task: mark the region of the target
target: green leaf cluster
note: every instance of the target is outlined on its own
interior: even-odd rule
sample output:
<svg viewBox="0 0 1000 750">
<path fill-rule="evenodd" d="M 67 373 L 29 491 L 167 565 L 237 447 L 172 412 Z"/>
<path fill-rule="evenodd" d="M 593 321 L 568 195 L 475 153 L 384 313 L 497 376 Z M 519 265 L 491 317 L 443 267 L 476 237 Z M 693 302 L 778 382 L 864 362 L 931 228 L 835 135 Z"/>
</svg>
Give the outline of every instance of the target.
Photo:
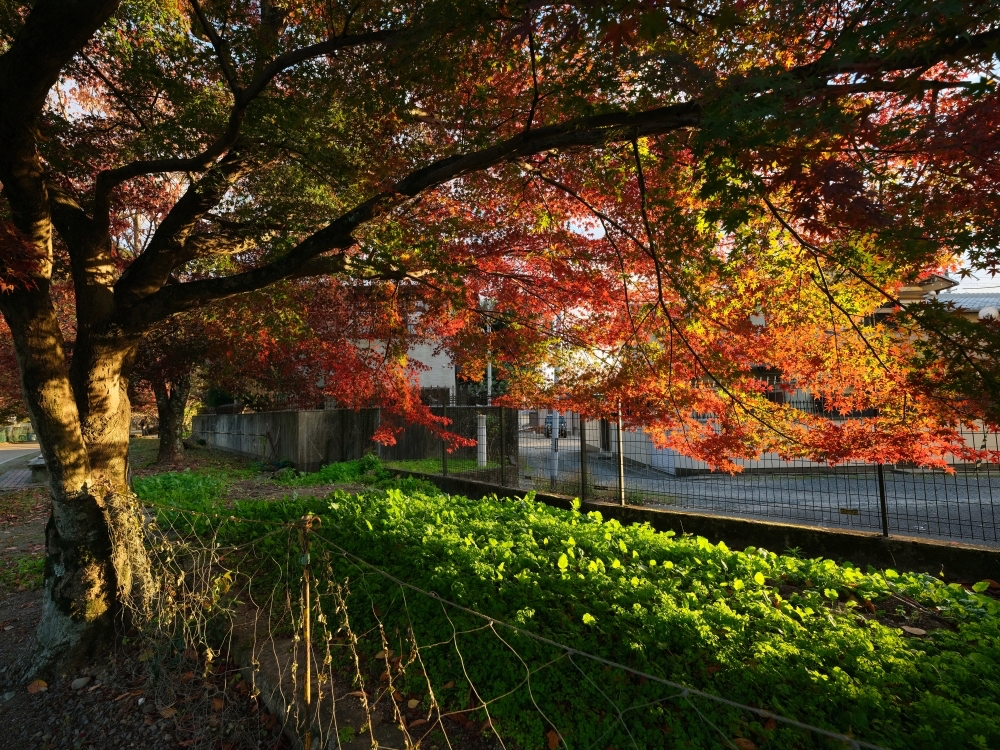
<svg viewBox="0 0 1000 750">
<path fill-rule="evenodd" d="M 525 748 L 544 747 L 551 721 L 570 746 L 715 747 L 723 736 L 747 738 L 761 748 L 826 747 L 825 740 L 789 726 L 768 727 L 751 714 L 704 700 L 679 698 L 674 689 L 560 650 L 404 587 L 341 554 L 344 549 L 406 583 L 501 621 L 639 671 L 890 748 L 1000 747 L 1000 605 L 989 597 L 928 575 L 869 570 L 753 548 L 737 551 L 703 538 L 604 520 L 598 514 L 556 509 L 531 500 L 445 496 L 427 487 L 393 487 L 389 483 L 358 496 L 339 491 L 327 497 L 239 503 L 236 514 L 245 519 L 290 521 L 312 512 L 323 521 L 313 537 L 314 572 L 328 580 L 349 581 L 348 608 L 354 633 L 378 633 L 376 613 L 399 654 L 410 650 L 409 633 L 419 646 L 424 669 L 442 706 L 465 710 L 469 684 L 491 704 L 489 713 L 502 736 Z M 907 596 L 940 618 L 943 627 L 917 637 L 878 621 L 863 604 Z M 232 523 L 225 532 L 235 543 L 261 534 L 251 524 Z M 426 680 L 411 669 L 404 677 L 406 692 L 427 692 Z M 383 644 L 361 638 L 361 647 L 373 655 Z M 469 717 L 485 721 L 481 708 Z"/>
</svg>

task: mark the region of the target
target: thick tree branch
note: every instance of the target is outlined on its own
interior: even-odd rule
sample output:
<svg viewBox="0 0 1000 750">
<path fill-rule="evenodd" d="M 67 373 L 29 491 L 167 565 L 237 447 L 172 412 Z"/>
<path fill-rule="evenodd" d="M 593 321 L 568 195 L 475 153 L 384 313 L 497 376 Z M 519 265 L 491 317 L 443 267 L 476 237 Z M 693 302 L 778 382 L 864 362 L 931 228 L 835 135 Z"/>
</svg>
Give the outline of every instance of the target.
<svg viewBox="0 0 1000 750">
<path fill-rule="evenodd" d="M 303 241 L 283 257 L 258 268 L 229 277 L 195 281 L 163 288 L 132 305 L 122 308 L 120 323 L 124 328 L 142 328 L 171 315 L 214 300 L 257 289 L 298 273 L 308 261 L 324 253 L 346 250 L 356 243 L 352 234 L 356 229 L 424 191 L 464 175 L 483 170 L 509 160 L 555 149 L 598 146 L 612 142 L 665 133 L 699 124 L 701 116 L 700 104 L 689 102 L 638 113 L 617 112 L 582 118 L 525 132 L 481 151 L 447 157 L 413 172 L 396 183 L 394 187 L 370 198 Z"/>
<path fill-rule="evenodd" d="M 228 46 L 205 15 L 197 0 L 189 0 L 203 30 L 210 40 L 218 58 L 225 78 L 233 95 L 239 99 L 240 89 L 238 79 L 229 54 Z"/>
<path fill-rule="evenodd" d="M 194 257 L 197 252 L 197 245 L 187 242 L 197 223 L 205 214 L 218 204 L 233 183 L 247 168 L 246 160 L 237 152 L 231 152 L 197 182 L 192 184 L 159 225 L 145 250 L 124 272 L 115 285 L 115 297 L 125 304 L 151 294 L 162 287 L 174 269 Z"/>
<path fill-rule="evenodd" d="M 804 80 L 848 73 L 863 75 L 875 75 L 931 67 L 941 62 L 960 60 L 973 56 L 991 54 L 1000 50 L 1000 29 L 994 29 L 978 34 L 968 35 L 962 34 L 942 41 L 942 35 L 935 36 L 926 43 L 910 49 L 889 52 L 883 55 L 861 59 L 835 59 L 825 56 L 814 62 L 794 68 L 790 72 L 794 77 Z"/>
<path fill-rule="evenodd" d="M 52 235 L 48 198 L 42 164 L 36 150 L 35 122 L 45 104 L 48 93 L 59 77 L 61 71 L 118 6 L 118 0 L 78 0 L 74 3 L 55 0 L 40 0 L 33 7 L 12 45 L 0 58 L 0 177 L 16 226 L 25 233 L 39 251 L 46 254 L 50 252 Z"/>
<path fill-rule="evenodd" d="M 188 157 L 137 161 L 124 166 L 102 172 L 98 175 L 95 188 L 95 218 L 107 215 L 111 191 L 118 185 L 132 178 L 147 174 L 171 172 L 200 172 L 208 168 L 220 157 L 229 151 L 237 142 L 247 109 L 273 80 L 284 71 L 302 62 L 329 54 L 342 49 L 363 46 L 386 41 L 400 32 L 391 30 L 386 30 L 353 35 L 345 35 L 285 53 L 277 57 L 269 64 L 244 88 L 238 88 L 234 93 L 234 103 L 229 115 L 226 128 L 201 153 Z"/>
<path fill-rule="evenodd" d="M 99 229 L 73 197 L 55 182 L 47 181 L 47 187 L 53 224 L 66 244 L 69 251 L 76 298 L 76 313 L 81 326 L 86 327 L 103 322 L 113 311 L 114 302 L 112 290 L 116 273 L 111 253 L 112 247 L 110 238 L 107 233 Z"/>
</svg>

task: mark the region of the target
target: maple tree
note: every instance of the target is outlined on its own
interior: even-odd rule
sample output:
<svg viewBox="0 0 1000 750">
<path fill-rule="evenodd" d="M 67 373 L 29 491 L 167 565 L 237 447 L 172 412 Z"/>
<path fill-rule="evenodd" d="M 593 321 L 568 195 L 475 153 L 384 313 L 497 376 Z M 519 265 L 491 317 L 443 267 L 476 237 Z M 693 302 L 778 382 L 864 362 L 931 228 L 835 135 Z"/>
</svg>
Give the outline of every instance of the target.
<svg viewBox="0 0 1000 750">
<path fill-rule="evenodd" d="M 157 328 L 139 344 L 131 372 L 130 402 L 155 403 L 159 424 L 159 463 L 177 463 L 183 456 L 183 417 L 199 370 L 204 384 L 221 389 L 242 404 L 258 409 L 320 408 L 329 401 L 346 408 L 381 407 L 383 416 L 375 438 L 390 445 L 405 424 L 423 424 L 441 433 L 443 423 L 421 401 L 417 375 L 422 365 L 407 360 L 406 353 L 412 342 L 421 338 L 418 324 L 402 325 L 404 318 L 413 319 L 411 307 L 392 287 L 344 284 L 330 285 L 314 278 L 285 284 L 175 318 Z M 447 436 L 453 442 L 460 442 L 457 436 Z"/>
<path fill-rule="evenodd" d="M 722 1 L 708 5 L 673 0 L 543 3 L 366 0 L 356 4 L 225 1 L 12 0 L 0 6 L 0 264 L 0 310 L 11 331 L 24 395 L 50 471 L 53 511 L 47 531 L 48 575 L 36 667 L 79 656 L 100 645 L 125 600 L 140 610 L 155 583 L 142 549 L 138 517 L 125 485 L 130 365 L 143 338 L 176 316 L 239 295 L 314 278 L 340 311 L 308 351 L 324 353 L 327 380 L 347 405 L 388 398 L 398 414 L 422 418 L 407 379 L 406 343 L 424 337 L 450 347 L 465 372 L 477 372 L 490 350 L 507 382 L 509 403 L 535 398 L 593 415 L 624 411 L 627 423 L 725 468 L 728 459 L 767 450 L 828 460 L 941 461 L 957 444 L 958 421 L 997 416 L 990 325 L 971 330 L 934 306 L 876 320 L 901 283 L 965 257 L 982 269 L 996 266 L 997 92 L 989 77 L 1000 42 L 996 3 Z M 792 407 L 759 376 L 762 365 L 780 373 L 779 390 L 808 389 L 829 412 L 825 417 Z M 65 282 L 74 288 L 72 352 L 68 352 L 52 291 Z M 876 410 L 870 420 L 825 418 Z"/>
</svg>

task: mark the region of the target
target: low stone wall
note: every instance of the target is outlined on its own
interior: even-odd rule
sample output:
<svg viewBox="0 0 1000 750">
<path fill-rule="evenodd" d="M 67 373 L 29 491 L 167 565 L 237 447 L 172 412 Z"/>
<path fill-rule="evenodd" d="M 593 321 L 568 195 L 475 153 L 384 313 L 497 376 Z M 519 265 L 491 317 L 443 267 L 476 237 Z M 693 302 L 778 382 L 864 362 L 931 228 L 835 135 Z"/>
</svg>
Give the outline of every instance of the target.
<svg viewBox="0 0 1000 750">
<path fill-rule="evenodd" d="M 378 425 L 378 411 L 373 409 L 355 411 L 343 409 L 332 410 L 271 412 L 236 414 L 197 415 L 193 419 L 191 439 L 204 441 L 215 448 L 268 462 L 289 462 L 301 471 L 316 471 L 324 464 L 355 459 L 376 447 L 371 438 Z"/>
<path fill-rule="evenodd" d="M 624 524 L 647 523 L 659 531 L 671 530 L 703 536 L 714 542 L 723 541 L 732 549 L 742 549 L 753 546 L 780 553 L 795 548 L 805 557 L 824 557 L 840 562 L 849 561 L 856 565 L 945 575 L 948 579 L 975 582 L 986 579 L 1000 580 L 1000 549 L 902 536 L 884 537 L 874 534 L 690 512 L 619 505 L 602 502 L 585 502 L 581 511 L 599 511 L 605 519 L 615 519 Z M 406 472 L 396 472 L 428 480 L 446 492 L 476 498 L 493 495 L 523 497 L 528 491 L 456 477 Z M 566 510 L 572 507 L 572 497 L 536 492 L 535 499 Z"/>
</svg>

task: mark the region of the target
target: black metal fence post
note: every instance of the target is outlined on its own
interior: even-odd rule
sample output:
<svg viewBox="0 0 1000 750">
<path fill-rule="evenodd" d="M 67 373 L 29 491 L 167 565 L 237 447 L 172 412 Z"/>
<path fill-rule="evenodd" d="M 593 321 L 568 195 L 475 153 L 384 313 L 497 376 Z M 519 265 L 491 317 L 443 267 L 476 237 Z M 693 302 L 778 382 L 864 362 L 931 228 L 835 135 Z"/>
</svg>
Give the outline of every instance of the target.
<svg viewBox="0 0 1000 750">
<path fill-rule="evenodd" d="M 500 406 L 499 415 L 500 449 L 500 482 L 501 486 L 506 486 L 506 448 L 507 436 L 505 424 L 505 413 L 506 409 Z"/>
<path fill-rule="evenodd" d="M 888 537 L 889 535 L 887 502 L 883 464 L 880 463 L 876 465 L 877 482 L 879 491 L 881 521 L 882 525 L 882 533 L 883 537 Z"/>
<path fill-rule="evenodd" d="M 618 460 L 617 470 L 618 476 L 618 486 L 620 505 L 625 507 L 626 503 L 624 468 L 624 449 L 622 412 L 620 404 L 617 415 L 617 438 Z"/>
<path fill-rule="evenodd" d="M 585 420 L 580 415 L 580 475 L 581 479 L 580 494 L 580 499 L 582 503 L 587 501 L 587 460 L 586 453 L 587 449 L 586 442 L 586 429 Z"/>
<path fill-rule="evenodd" d="M 447 476 L 448 472 L 447 461 L 447 452 L 446 441 L 442 437 L 442 475 Z M 442 405 L 442 417 L 446 417 L 447 411 L 447 407 Z"/>
</svg>

